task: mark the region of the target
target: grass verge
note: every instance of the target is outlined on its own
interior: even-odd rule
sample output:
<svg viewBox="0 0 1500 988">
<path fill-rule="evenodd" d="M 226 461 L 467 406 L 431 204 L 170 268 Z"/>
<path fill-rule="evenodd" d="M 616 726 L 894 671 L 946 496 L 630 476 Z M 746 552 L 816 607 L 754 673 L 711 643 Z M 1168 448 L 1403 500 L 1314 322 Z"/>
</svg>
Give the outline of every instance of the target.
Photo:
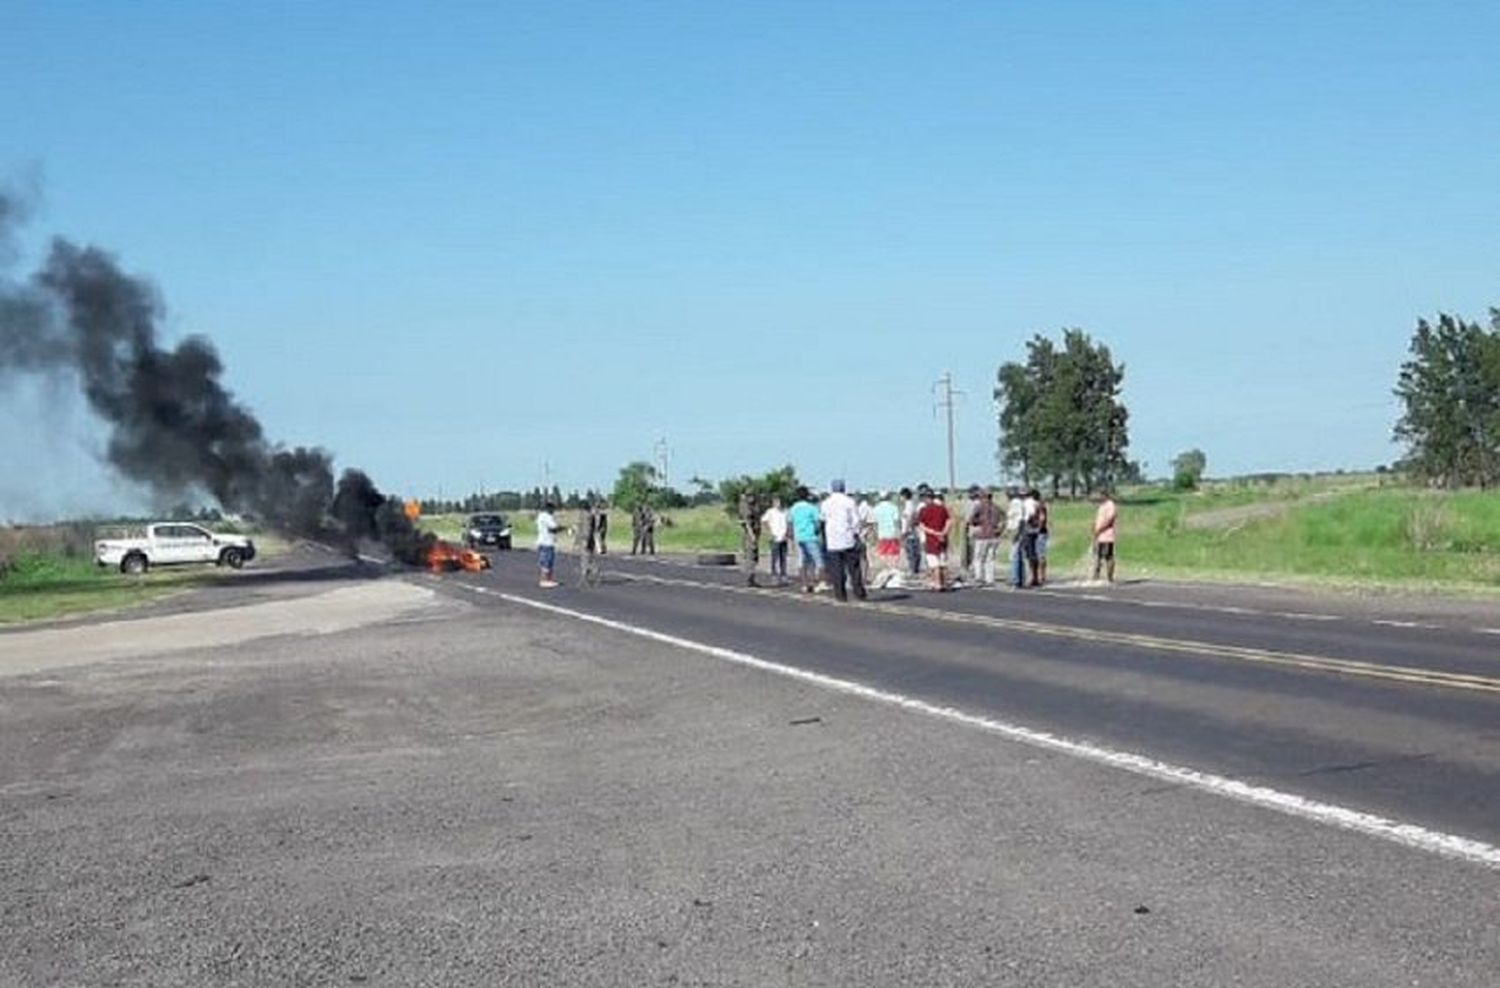
<svg viewBox="0 0 1500 988">
<path fill-rule="evenodd" d="M 138 577 L 125 576 L 114 569 L 97 567 L 90 557 L 38 551 L 16 557 L 9 572 L 0 581 L 0 626 L 53 619 L 94 612 L 118 610 L 138 606 L 215 580 L 232 578 L 232 572 L 209 566 L 177 567 L 155 570 Z M 286 542 L 274 536 L 256 535 L 258 559 L 274 557 L 286 551 Z"/>
</svg>

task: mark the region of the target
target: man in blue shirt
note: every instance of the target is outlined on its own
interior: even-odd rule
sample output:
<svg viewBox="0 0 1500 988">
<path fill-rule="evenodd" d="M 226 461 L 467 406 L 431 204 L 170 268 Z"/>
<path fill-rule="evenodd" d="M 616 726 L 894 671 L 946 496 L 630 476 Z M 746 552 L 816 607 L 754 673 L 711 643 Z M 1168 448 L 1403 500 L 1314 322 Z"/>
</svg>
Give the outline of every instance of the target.
<svg viewBox="0 0 1500 988">
<path fill-rule="evenodd" d="M 810 593 L 816 588 L 824 563 L 819 533 L 820 513 L 818 505 L 813 502 L 809 490 L 804 486 L 797 489 L 796 500 L 788 514 L 793 536 L 798 545 L 801 564 L 801 580 L 803 592 Z"/>
</svg>

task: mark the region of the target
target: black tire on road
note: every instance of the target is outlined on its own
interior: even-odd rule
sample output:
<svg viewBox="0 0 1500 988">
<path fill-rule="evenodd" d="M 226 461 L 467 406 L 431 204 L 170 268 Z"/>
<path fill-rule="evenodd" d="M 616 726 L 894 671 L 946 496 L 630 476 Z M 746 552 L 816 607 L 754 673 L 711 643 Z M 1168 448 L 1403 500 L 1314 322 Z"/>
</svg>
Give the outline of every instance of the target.
<svg viewBox="0 0 1500 988">
<path fill-rule="evenodd" d="M 705 552 L 697 555 L 696 559 L 697 565 L 712 566 L 734 566 L 738 560 L 735 553 L 727 553 Z"/>
<path fill-rule="evenodd" d="M 508 551 L 512 549 L 512 545 L 511 538 L 505 537 L 500 540 L 498 544 L 498 548 L 503 551 Z"/>
<path fill-rule="evenodd" d="M 233 546 L 222 551 L 220 559 L 221 565 L 225 565 L 233 569 L 241 569 L 246 561 L 242 550 Z"/>
<path fill-rule="evenodd" d="M 121 560 L 120 567 L 121 572 L 130 575 L 140 575 L 146 572 L 149 565 L 145 555 L 138 553 L 130 553 Z"/>
</svg>

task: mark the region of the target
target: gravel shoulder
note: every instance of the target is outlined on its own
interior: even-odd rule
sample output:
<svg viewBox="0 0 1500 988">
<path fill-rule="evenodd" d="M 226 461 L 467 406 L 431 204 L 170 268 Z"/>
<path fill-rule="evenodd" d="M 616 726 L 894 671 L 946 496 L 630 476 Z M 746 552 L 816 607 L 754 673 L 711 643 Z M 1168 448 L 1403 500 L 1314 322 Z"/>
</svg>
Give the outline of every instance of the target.
<svg viewBox="0 0 1500 988">
<path fill-rule="evenodd" d="M 574 623 L 442 599 L 366 626 L 244 639 L 235 647 L 142 652 L 0 679 L 0 984 L 779 985 L 1491 985 L 1500 963 L 1500 875 L 1007 743 L 985 734 Z"/>
</svg>

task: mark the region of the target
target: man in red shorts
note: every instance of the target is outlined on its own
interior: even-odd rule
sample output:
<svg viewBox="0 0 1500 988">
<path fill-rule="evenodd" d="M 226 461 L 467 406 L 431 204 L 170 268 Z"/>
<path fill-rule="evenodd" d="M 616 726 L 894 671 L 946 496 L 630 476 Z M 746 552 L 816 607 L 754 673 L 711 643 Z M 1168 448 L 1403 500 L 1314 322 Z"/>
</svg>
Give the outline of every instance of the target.
<svg viewBox="0 0 1500 988">
<path fill-rule="evenodd" d="M 943 501 L 942 492 L 923 491 L 922 505 L 918 511 L 916 521 L 923 539 L 926 564 L 934 575 L 934 589 L 940 591 L 947 590 L 947 554 L 952 516 Z"/>
</svg>

